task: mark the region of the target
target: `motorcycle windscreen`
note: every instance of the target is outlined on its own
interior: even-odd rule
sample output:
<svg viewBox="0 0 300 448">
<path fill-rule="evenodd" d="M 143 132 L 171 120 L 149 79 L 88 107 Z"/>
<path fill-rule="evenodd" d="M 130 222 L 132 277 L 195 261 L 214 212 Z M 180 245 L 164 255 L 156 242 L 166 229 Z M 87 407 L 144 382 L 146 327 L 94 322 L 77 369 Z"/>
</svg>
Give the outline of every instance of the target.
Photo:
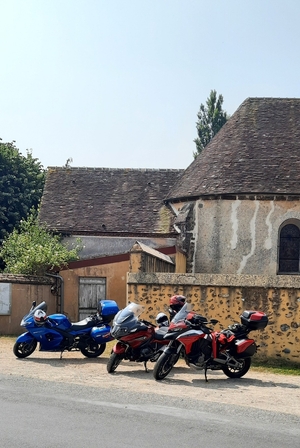
<svg viewBox="0 0 300 448">
<path fill-rule="evenodd" d="M 127 307 L 122 310 L 118 312 L 113 321 L 113 324 L 120 324 L 130 319 L 135 318 L 137 319 L 140 314 L 144 311 L 145 307 L 139 304 L 134 303 L 130 303 Z"/>
<path fill-rule="evenodd" d="M 176 323 L 185 319 L 189 313 L 190 312 L 191 312 L 193 307 L 191 303 L 186 302 L 182 308 L 180 310 L 174 317 L 172 320 L 172 323 Z"/>
<path fill-rule="evenodd" d="M 28 314 L 23 317 L 20 325 L 23 326 L 26 321 L 34 315 L 35 311 L 40 309 L 46 312 L 47 310 L 47 305 L 45 301 L 42 302 L 33 308 L 32 308 Z"/>
</svg>

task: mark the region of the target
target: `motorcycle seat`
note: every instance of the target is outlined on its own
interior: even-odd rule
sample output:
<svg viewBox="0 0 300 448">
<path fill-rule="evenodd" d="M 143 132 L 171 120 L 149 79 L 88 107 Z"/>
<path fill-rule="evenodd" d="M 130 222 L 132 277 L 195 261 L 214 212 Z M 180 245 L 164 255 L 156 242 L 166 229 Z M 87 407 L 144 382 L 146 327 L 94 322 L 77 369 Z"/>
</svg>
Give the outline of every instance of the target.
<svg viewBox="0 0 300 448">
<path fill-rule="evenodd" d="M 160 328 L 155 330 L 155 336 L 157 340 L 164 340 L 164 337 L 168 331 L 168 327 L 162 327 Z"/>
<path fill-rule="evenodd" d="M 83 320 L 76 323 L 72 323 L 71 327 L 70 327 L 69 331 L 78 331 L 87 328 L 91 328 L 97 325 L 99 325 L 100 321 L 97 321 L 93 319 L 87 318 L 85 319 L 83 319 Z"/>
</svg>

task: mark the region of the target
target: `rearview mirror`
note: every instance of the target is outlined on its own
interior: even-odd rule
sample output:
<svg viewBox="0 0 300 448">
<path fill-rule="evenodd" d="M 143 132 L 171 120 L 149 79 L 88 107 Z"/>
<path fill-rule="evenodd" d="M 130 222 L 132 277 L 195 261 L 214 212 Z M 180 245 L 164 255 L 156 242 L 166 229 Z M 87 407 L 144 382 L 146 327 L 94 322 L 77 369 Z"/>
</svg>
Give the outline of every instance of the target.
<svg viewBox="0 0 300 448">
<path fill-rule="evenodd" d="M 219 321 L 216 319 L 211 319 L 210 323 L 214 325 L 218 323 Z"/>
</svg>

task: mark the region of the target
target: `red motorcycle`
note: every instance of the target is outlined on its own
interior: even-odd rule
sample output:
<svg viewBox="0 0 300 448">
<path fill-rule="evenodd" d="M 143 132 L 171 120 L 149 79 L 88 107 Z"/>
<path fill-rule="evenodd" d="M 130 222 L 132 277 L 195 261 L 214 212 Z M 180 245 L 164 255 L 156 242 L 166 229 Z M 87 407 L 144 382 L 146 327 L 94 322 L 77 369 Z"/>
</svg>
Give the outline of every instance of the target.
<svg viewBox="0 0 300 448">
<path fill-rule="evenodd" d="M 253 339 L 248 337 L 249 331 L 264 329 L 268 323 L 268 318 L 265 313 L 257 311 L 244 311 L 241 316 L 241 322 L 228 326 L 228 328 L 218 332 L 209 327 L 210 324 L 215 325 L 218 321 L 213 319 L 208 322 L 206 318 L 197 314 L 190 309 L 190 305 L 187 302 L 171 321 L 168 331 L 164 337 L 170 342 L 162 351 L 154 367 L 153 373 L 155 380 L 161 380 L 168 375 L 177 361 L 180 353 L 184 352 L 184 357 L 187 365 L 197 370 L 204 370 L 205 374 L 205 379 L 207 382 L 207 370 L 222 370 L 227 377 L 234 378 L 239 378 L 245 375 L 248 371 L 251 365 L 251 358 L 256 352 L 258 347 Z"/>
<path fill-rule="evenodd" d="M 111 335 L 118 341 L 113 348 L 107 364 L 107 370 L 110 374 L 115 371 L 122 360 L 126 360 L 139 362 L 143 362 L 146 371 L 148 371 L 147 366 L 148 361 L 154 362 L 159 358 L 161 346 L 168 344 L 169 340 L 165 338 L 169 324 L 167 316 L 163 313 L 159 313 L 156 318 L 157 326 L 145 320 L 139 319 L 140 314 L 144 311 L 144 307 L 135 303 L 130 303 L 127 307 L 117 313 L 113 321 L 111 329 Z"/>
</svg>

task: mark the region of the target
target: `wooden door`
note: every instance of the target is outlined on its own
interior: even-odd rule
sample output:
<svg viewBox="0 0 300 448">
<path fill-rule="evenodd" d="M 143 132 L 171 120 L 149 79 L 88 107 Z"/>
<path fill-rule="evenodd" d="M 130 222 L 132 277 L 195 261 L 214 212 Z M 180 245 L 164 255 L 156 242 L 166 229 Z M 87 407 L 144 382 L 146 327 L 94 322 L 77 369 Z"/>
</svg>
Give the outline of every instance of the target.
<svg viewBox="0 0 300 448">
<path fill-rule="evenodd" d="M 88 316 L 88 315 L 95 314 L 97 310 L 98 301 L 106 298 L 106 278 L 98 278 L 80 277 L 79 280 L 79 320 L 81 320 Z"/>
</svg>

